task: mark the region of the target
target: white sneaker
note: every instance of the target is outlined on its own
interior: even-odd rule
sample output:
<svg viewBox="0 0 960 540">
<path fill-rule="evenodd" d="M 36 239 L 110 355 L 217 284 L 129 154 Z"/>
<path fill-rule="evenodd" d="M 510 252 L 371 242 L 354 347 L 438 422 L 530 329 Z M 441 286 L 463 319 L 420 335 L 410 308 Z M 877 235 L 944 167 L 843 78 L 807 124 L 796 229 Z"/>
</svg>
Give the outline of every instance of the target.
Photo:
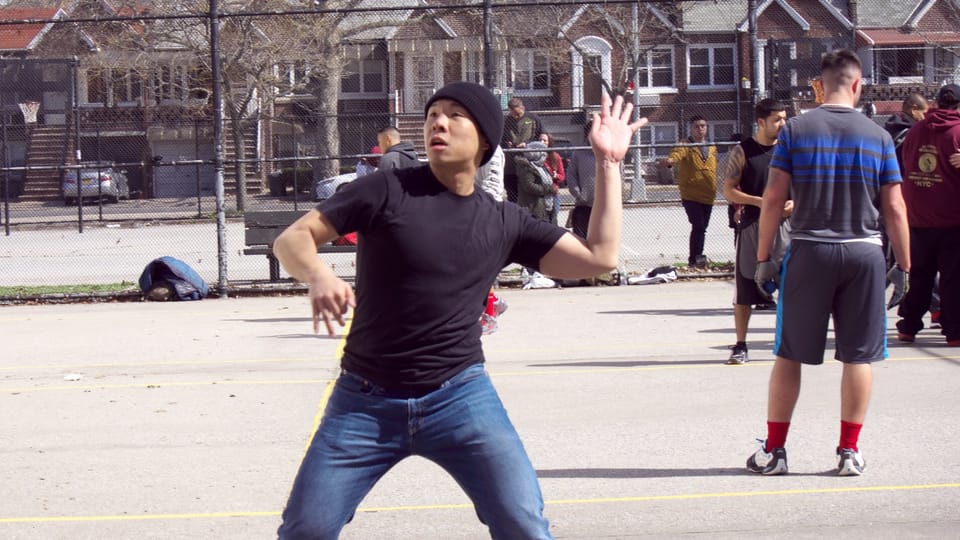
<svg viewBox="0 0 960 540">
<path fill-rule="evenodd" d="M 865 468 L 865 462 L 861 454 L 858 450 L 846 449 L 837 449 L 838 463 L 838 476 L 858 476 L 862 474 Z"/>
</svg>

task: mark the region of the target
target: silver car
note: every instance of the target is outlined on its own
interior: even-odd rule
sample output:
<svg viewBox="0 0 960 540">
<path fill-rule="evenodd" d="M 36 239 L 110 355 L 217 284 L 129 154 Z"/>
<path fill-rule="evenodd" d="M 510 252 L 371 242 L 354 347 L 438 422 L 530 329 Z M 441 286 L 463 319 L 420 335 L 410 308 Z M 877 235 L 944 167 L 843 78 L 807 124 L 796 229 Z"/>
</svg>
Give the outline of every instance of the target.
<svg viewBox="0 0 960 540">
<path fill-rule="evenodd" d="M 80 199 L 106 200 L 116 202 L 122 199 L 129 199 L 130 191 L 128 179 L 124 172 L 112 168 L 111 164 L 88 164 L 84 163 L 79 171 L 80 182 L 79 191 Z M 78 169 L 71 169 L 64 172 L 62 186 L 62 190 L 65 204 L 69 205 L 75 203 L 78 197 L 78 187 L 77 183 Z"/>
<path fill-rule="evenodd" d="M 321 201 L 330 197 L 340 189 L 344 185 L 351 182 L 357 178 L 357 173 L 347 173 L 336 176 L 315 181 L 314 186 L 314 201 Z"/>
</svg>

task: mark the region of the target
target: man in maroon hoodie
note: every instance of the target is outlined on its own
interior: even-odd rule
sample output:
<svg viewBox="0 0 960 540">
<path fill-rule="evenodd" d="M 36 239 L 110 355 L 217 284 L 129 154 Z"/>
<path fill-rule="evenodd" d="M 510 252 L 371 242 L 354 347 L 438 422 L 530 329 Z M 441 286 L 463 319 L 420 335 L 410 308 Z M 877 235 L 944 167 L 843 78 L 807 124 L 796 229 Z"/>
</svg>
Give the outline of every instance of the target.
<svg viewBox="0 0 960 540">
<path fill-rule="evenodd" d="M 960 151 L 960 86 L 948 83 L 938 91 L 937 108 L 929 111 L 924 119 L 913 126 L 908 133 L 903 145 L 903 162 L 906 173 L 902 189 L 907 208 L 911 237 L 911 254 L 912 266 L 909 278 L 909 288 L 898 312 L 901 319 L 897 324 L 898 340 L 913 343 L 917 332 L 923 328 L 922 316 L 927 309 L 935 275 L 940 271 L 941 312 L 940 323 L 948 345 L 960 347 L 960 214 L 957 210 L 960 199 L 960 170 L 951 165 L 950 156 Z"/>
</svg>

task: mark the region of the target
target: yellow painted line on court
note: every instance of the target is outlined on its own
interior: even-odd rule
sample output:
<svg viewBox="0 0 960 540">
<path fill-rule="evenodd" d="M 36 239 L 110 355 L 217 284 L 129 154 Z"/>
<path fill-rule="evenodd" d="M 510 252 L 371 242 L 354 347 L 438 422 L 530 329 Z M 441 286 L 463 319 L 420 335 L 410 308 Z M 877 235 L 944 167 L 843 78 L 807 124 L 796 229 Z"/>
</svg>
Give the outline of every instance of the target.
<svg viewBox="0 0 960 540">
<path fill-rule="evenodd" d="M 327 384 L 318 406 L 317 411 L 314 417 L 310 434 L 306 441 L 303 452 L 305 455 L 320 425 L 329 398 L 333 391 L 336 380 L 330 380 Z M 339 362 L 343 355 L 346 339 L 352 324 L 352 318 L 348 318 L 346 322 L 342 336 L 338 343 L 335 355 L 335 359 Z"/>
<path fill-rule="evenodd" d="M 794 490 L 773 490 L 683 494 L 549 500 L 544 502 L 547 506 L 566 505 L 585 505 L 669 501 L 682 501 L 718 498 L 736 498 L 774 496 L 786 496 L 852 493 L 922 491 L 960 488 L 960 483 L 943 483 L 937 484 L 872 486 L 798 489 Z M 9 523 L 31 523 L 133 521 L 191 519 L 208 519 L 230 517 L 273 517 L 281 515 L 280 511 L 250 511 L 248 512 L 223 512 L 133 515 L 65 516 L 0 517 L 0 524 Z M 473 508 L 472 503 L 459 503 L 455 504 L 405 505 L 357 508 L 357 512 L 364 513 L 402 512 Z"/>
</svg>

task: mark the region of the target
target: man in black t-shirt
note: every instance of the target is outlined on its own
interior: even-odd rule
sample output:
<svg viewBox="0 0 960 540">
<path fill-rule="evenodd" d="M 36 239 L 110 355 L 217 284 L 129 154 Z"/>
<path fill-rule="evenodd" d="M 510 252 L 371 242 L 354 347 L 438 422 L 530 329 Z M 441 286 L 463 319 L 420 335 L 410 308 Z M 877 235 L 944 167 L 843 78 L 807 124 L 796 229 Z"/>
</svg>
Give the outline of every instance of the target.
<svg viewBox="0 0 960 540">
<path fill-rule="evenodd" d="M 786 107 L 774 99 L 764 99 L 757 103 L 755 117 L 757 125 L 755 134 L 731 149 L 726 168 L 723 192 L 729 203 L 743 205 L 737 225 L 738 230 L 736 245 L 734 310 L 736 342 L 726 363 L 730 365 L 739 365 L 748 362 L 747 331 L 753 305 L 767 303 L 769 299 L 766 294 L 759 290 L 753 279 L 756 261 L 758 222 L 763 193 L 766 183 L 769 163 L 779 133 L 786 121 Z M 779 264 L 788 240 L 788 224 L 783 221 L 777 236 L 774 258 Z M 792 212 L 792 201 L 787 201 L 783 212 L 784 221 Z"/>
<path fill-rule="evenodd" d="M 451 474 L 472 499 L 478 515 L 494 537 L 551 538 L 536 473 L 482 365 L 484 361 L 478 322 L 486 295 L 504 265 L 518 263 L 562 279 L 583 278 L 611 270 L 617 265 L 621 223 L 620 167 L 632 135 L 646 120 L 629 123 L 632 106 L 605 96 L 589 137 L 597 159 L 597 193 L 588 237 L 582 240 L 554 225 L 534 218 L 512 202 L 498 202 L 474 186 L 476 169 L 490 159 L 504 129 L 498 102 L 488 90 L 474 83 L 458 82 L 441 87 L 427 102 L 424 136 L 428 165 L 380 172 L 358 179 L 294 223 L 274 243 L 275 254 L 291 276 L 308 284 L 315 332 L 322 321 L 332 336 L 335 321 L 343 327 L 348 308 L 355 308 L 342 359 L 342 372 L 331 394 L 322 421 L 299 470 L 278 531 L 280 538 L 335 538 L 378 479 L 402 459 L 415 454 L 435 462 Z M 317 257 L 317 247 L 349 231 L 358 231 L 357 292 Z"/>
</svg>

